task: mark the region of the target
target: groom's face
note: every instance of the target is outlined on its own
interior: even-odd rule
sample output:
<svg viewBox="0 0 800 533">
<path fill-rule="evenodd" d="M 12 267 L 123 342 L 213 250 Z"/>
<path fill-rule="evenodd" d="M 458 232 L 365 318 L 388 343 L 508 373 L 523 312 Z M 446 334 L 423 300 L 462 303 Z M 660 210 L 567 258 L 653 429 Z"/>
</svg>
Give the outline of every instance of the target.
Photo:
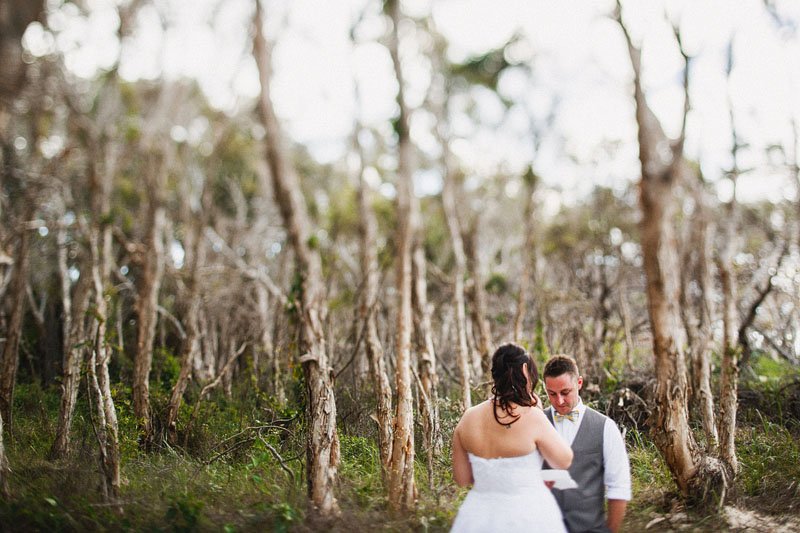
<svg viewBox="0 0 800 533">
<path fill-rule="evenodd" d="M 545 387 L 550 403 L 558 413 L 564 415 L 570 412 L 579 402 L 579 392 L 583 382 L 582 377 L 573 375 L 569 373 L 565 373 L 559 376 L 544 378 Z"/>
</svg>

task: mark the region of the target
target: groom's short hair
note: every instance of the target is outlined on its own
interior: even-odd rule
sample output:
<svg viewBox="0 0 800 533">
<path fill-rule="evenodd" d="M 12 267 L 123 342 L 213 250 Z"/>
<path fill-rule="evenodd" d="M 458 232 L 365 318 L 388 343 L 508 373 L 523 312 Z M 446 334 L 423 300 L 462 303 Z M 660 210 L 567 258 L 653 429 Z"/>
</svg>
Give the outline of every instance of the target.
<svg viewBox="0 0 800 533">
<path fill-rule="evenodd" d="M 567 373 L 571 374 L 576 380 L 579 376 L 578 366 L 572 357 L 565 355 L 555 355 L 546 362 L 543 373 L 543 378 L 552 377 L 557 377 Z"/>
</svg>

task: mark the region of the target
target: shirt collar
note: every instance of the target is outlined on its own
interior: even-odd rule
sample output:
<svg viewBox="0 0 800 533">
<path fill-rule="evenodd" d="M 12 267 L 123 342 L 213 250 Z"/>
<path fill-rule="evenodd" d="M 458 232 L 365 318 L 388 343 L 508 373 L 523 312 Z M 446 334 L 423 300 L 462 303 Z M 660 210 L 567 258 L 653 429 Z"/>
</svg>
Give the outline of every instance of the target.
<svg viewBox="0 0 800 533">
<path fill-rule="evenodd" d="M 578 403 L 573 409 L 578 411 L 578 418 L 580 419 L 584 414 L 586 409 L 586 405 L 584 404 L 583 403 L 581 398 L 579 398 L 579 402 Z M 553 406 L 551 404 L 550 408 L 551 412 L 551 416 L 555 416 L 556 412 Z"/>
</svg>

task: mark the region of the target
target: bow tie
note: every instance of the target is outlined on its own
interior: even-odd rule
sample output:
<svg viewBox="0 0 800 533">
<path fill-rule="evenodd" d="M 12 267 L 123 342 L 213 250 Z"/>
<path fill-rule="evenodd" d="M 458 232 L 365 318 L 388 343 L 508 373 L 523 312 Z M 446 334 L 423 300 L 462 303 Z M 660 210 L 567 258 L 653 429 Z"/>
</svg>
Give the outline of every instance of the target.
<svg viewBox="0 0 800 533">
<path fill-rule="evenodd" d="M 562 415 L 557 412 L 554 412 L 554 420 L 557 422 L 563 421 L 565 419 L 575 422 L 579 416 L 579 410 L 575 409 L 566 414 Z"/>
</svg>

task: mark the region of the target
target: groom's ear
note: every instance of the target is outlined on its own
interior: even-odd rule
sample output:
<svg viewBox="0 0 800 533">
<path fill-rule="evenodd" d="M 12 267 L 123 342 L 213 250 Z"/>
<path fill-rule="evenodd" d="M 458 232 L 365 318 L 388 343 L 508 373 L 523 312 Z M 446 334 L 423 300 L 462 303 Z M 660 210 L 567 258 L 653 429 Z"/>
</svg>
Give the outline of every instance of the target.
<svg viewBox="0 0 800 533">
<path fill-rule="evenodd" d="M 577 383 L 577 389 L 580 390 L 581 390 L 583 384 L 583 380 L 582 376 L 578 376 Z"/>
</svg>

